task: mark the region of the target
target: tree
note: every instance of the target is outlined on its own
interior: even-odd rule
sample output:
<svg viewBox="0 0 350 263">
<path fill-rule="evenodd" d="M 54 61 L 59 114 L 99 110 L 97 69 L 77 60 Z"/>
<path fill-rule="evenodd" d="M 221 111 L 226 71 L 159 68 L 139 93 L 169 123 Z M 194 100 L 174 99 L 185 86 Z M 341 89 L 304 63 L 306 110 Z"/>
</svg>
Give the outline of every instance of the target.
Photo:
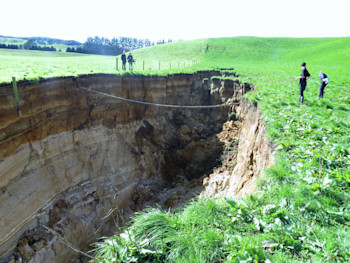
<svg viewBox="0 0 350 263">
<path fill-rule="evenodd" d="M 29 49 L 33 49 L 33 47 L 37 47 L 37 43 L 33 40 L 32 39 L 28 40 L 26 43 L 25 41 L 24 48 L 24 49 L 31 50 Z"/>
</svg>

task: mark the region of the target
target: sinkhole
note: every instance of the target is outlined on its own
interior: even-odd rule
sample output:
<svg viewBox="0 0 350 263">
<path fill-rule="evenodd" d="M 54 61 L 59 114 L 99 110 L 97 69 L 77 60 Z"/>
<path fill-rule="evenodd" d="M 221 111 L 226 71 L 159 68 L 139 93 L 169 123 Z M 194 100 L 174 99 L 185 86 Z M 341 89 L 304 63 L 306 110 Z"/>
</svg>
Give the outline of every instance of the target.
<svg viewBox="0 0 350 263">
<path fill-rule="evenodd" d="M 254 88 L 250 85 L 233 79 L 233 74 L 220 71 L 204 71 L 191 74 L 177 74 L 166 76 L 152 76 L 130 75 L 120 76 L 103 74 L 47 79 L 35 84 L 24 81 L 18 83 L 19 108 L 17 107 L 11 87 L 0 87 L 0 262 L 84 262 L 87 258 L 76 250 L 88 251 L 92 243 L 102 236 L 112 235 L 116 228 L 116 218 L 122 211 L 127 214 L 157 204 L 167 209 L 174 209 L 200 193 L 215 197 L 224 192 L 238 194 L 249 188 L 262 167 L 268 164 L 272 147 L 265 139 L 259 111 L 256 106 L 242 96 Z M 231 177 L 235 170 L 239 177 L 236 181 Z"/>
</svg>

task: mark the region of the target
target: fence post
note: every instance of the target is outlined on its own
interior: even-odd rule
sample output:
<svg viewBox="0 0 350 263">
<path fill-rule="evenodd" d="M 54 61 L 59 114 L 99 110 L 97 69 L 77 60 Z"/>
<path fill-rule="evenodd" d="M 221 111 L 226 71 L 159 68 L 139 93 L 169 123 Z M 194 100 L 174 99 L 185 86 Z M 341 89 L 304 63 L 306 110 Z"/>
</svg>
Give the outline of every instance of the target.
<svg viewBox="0 0 350 263">
<path fill-rule="evenodd" d="M 116 70 L 119 71 L 118 66 L 118 56 L 116 59 Z"/>
<path fill-rule="evenodd" d="M 12 77 L 12 81 L 14 94 L 16 104 L 16 108 L 18 116 L 21 116 L 21 112 L 19 103 L 19 99 L 17 86 L 16 79 L 15 77 Z"/>
</svg>

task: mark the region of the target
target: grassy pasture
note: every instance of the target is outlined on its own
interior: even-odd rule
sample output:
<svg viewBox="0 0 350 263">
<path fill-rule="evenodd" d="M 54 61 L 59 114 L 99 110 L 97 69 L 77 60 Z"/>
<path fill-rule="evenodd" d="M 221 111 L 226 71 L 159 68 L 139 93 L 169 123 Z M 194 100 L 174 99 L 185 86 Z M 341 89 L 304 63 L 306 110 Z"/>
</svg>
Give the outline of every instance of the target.
<svg viewBox="0 0 350 263">
<path fill-rule="evenodd" d="M 242 81 L 253 83 L 258 90 L 246 96 L 257 102 L 264 115 L 264 121 L 268 127 L 268 136 L 275 143 L 277 153 L 274 166 L 266 170 L 266 176 L 260 179 L 258 192 L 242 200 L 195 200 L 181 211 L 173 213 L 156 209 L 136 215 L 133 222 L 122 235 L 109 238 L 98 243 L 96 261 L 107 262 L 112 258 L 116 258 L 122 262 L 136 261 L 141 262 L 350 262 L 350 256 L 350 167 L 350 75 L 348 74 L 350 62 L 350 38 L 315 38 L 305 39 L 239 37 L 235 38 L 208 39 L 188 44 L 197 46 L 197 50 L 201 51 L 199 64 L 194 65 L 195 69 L 224 68 L 234 67 Z M 307 67 L 311 75 L 305 94 L 305 103 L 300 105 L 298 101 L 298 84 L 295 78 L 301 72 L 300 63 L 307 61 Z M 318 71 L 323 70 L 329 77 L 331 81 L 326 88 L 325 98 L 321 100 L 317 99 L 319 84 Z"/>
<path fill-rule="evenodd" d="M 10 82 L 13 76 L 19 80 L 24 79 L 33 79 L 54 77 L 61 76 L 75 76 L 83 74 L 104 73 L 123 74 L 122 67 L 122 63 L 120 57 L 83 54 L 59 52 L 51 52 L 22 50 L 0 49 L 0 83 L 5 82 Z M 205 52 L 206 40 L 196 40 L 189 42 L 179 42 L 156 46 L 138 50 L 132 53 L 136 62 L 134 65 L 134 73 L 141 74 L 166 74 L 181 71 L 185 71 L 193 67 L 200 62 L 201 57 Z M 116 60 L 118 60 L 118 70 L 116 70 Z"/>
<path fill-rule="evenodd" d="M 115 73 L 115 60 L 111 57 L 94 55 L 90 55 L 71 53 L 52 52 L 40 51 L 18 50 L 4 49 L 0 49 L 0 82 L 10 82 L 13 76 L 19 80 L 24 78 L 29 79 L 36 79 L 40 77 L 45 78 L 61 76 L 68 76 L 102 72 L 111 73 Z"/>
<path fill-rule="evenodd" d="M 259 191 L 242 200 L 195 200 L 182 210 L 175 213 L 157 210 L 143 212 L 135 216 L 133 223 L 122 235 L 102 240 L 98 245 L 96 261 L 101 262 L 189 262 L 350 262 L 350 77 L 350 38 L 271 38 L 238 37 L 234 38 L 208 39 L 173 43 L 133 51 L 136 60 L 135 74 L 163 74 L 217 68 L 234 68 L 242 81 L 253 83 L 258 90 L 246 96 L 256 102 L 263 113 L 268 135 L 275 145 L 277 153 L 274 166 L 266 170 L 266 175 L 259 181 Z M 14 74 L 20 78 L 57 76 L 104 72 L 121 74 L 115 70 L 115 57 L 57 53 L 51 56 L 50 52 L 25 51 L 18 53 L 0 49 L 0 82 L 9 81 Z M 300 74 L 300 64 L 304 60 L 311 75 L 305 94 L 305 104 L 299 105 L 298 100 L 298 84 L 294 78 Z M 317 98 L 319 83 L 318 73 L 322 69 L 330 78 L 323 101 Z M 185 68 L 158 71 L 159 61 L 165 65 L 173 61 L 188 62 Z M 147 65 L 145 72 L 139 66 L 144 59 Z M 190 61 L 197 61 L 192 66 Z"/>
</svg>

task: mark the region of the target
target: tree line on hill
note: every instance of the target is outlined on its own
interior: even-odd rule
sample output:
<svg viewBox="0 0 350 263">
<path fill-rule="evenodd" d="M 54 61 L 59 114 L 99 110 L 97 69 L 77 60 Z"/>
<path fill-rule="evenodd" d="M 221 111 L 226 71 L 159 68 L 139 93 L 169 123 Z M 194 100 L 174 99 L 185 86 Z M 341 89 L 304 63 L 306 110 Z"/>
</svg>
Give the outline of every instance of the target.
<svg viewBox="0 0 350 263">
<path fill-rule="evenodd" d="M 20 47 L 20 46 L 12 44 L 1 44 L 0 42 L 0 48 L 13 49 L 19 49 Z"/>
<path fill-rule="evenodd" d="M 31 50 L 48 51 L 56 51 L 56 50 L 52 45 L 51 47 L 47 46 L 40 46 L 32 39 L 28 40 L 25 44 L 24 42 L 23 48 L 27 50 Z"/>
<path fill-rule="evenodd" d="M 39 46 L 34 40 L 30 39 L 22 45 L 8 44 L 0 44 L 0 48 L 13 49 L 21 49 L 30 50 L 47 51 L 58 51 L 52 46 Z"/>
<path fill-rule="evenodd" d="M 18 37 L 6 36 L 0 35 L 0 48 L 13 49 L 25 49 L 29 50 L 52 51 L 58 51 L 51 45 L 55 44 L 59 44 L 69 46 L 81 46 L 82 44 L 83 43 L 73 40 L 65 40 L 53 38 L 45 37 Z M 18 42 L 23 42 L 19 44 Z M 62 50 L 57 50 L 60 51 Z"/>
<path fill-rule="evenodd" d="M 141 48 L 173 42 L 170 38 L 167 42 L 163 40 L 156 42 L 152 42 L 148 39 L 141 39 L 126 37 L 122 37 L 110 39 L 102 37 L 103 38 L 97 37 L 89 37 L 83 45 L 82 47 L 76 47 L 78 48 L 70 47 L 67 48 L 66 52 L 73 52 L 89 54 L 112 55 L 118 55 L 123 53 L 123 50 L 129 51 Z"/>
<path fill-rule="evenodd" d="M 63 40 L 54 38 L 42 37 L 33 37 L 29 38 L 24 38 L 22 39 L 30 40 L 34 40 L 37 44 L 42 45 L 48 45 L 59 44 L 71 46 L 75 45 L 76 46 L 80 45 L 83 43 L 73 40 Z"/>
<path fill-rule="evenodd" d="M 80 46 L 76 47 L 68 47 L 65 52 L 72 52 L 88 54 L 113 55 L 117 55 L 122 54 L 124 50 L 129 51 L 142 48 L 147 47 L 173 42 L 170 38 L 168 41 L 162 40 L 155 42 L 153 42 L 148 39 L 141 39 L 126 37 L 122 37 L 110 39 L 102 37 L 90 37 L 82 44 L 76 41 L 64 41 L 70 45 L 77 44 Z M 58 43 L 56 39 L 46 38 L 29 38 L 25 43 L 20 45 L 12 44 L 0 44 L 0 48 L 15 49 L 35 50 L 44 51 L 58 51 L 52 46 L 47 46 L 48 43 L 56 44 Z M 60 43 L 62 43 L 63 39 Z"/>
</svg>

